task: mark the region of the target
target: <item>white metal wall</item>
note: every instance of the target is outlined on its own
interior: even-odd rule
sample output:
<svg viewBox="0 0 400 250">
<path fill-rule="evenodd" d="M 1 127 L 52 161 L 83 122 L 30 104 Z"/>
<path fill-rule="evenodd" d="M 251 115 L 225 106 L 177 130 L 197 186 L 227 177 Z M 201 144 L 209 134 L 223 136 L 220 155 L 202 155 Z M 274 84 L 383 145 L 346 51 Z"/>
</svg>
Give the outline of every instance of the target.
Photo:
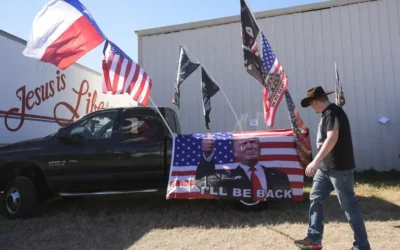
<svg viewBox="0 0 400 250">
<path fill-rule="evenodd" d="M 351 121 L 356 160 L 358 169 L 368 169 L 372 167 L 378 170 L 400 169 L 400 79 L 400 13 L 400 3 L 396 0 L 382 0 L 331 8 L 323 10 L 280 16 L 258 20 L 259 24 L 286 71 L 289 79 L 289 89 L 302 117 L 312 133 L 313 151 L 315 155 L 315 140 L 317 125 L 320 116 L 309 109 L 302 109 L 299 102 L 308 89 L 315 85 L 321 85 L 326 89 L 334 89 L 335 80 L 334 71 L 334 64 L 336 60 L 343 83 L 346 102 L 344 108 Z M 143 37 L 142 50 L 142 65 L 153 78 L 154 85 L 151 95 L 156 104 L 174 107 L 171 102 L 179 54 L 179 45 L 183 44 L 193 53 L 215 78 L 226 94 L 246 130 L 265 128 L 263 123 L 262 96 L 261 87 L 257 81 L 245 72 L 241 44 L 240 23 L 230 24 L 166 34 Z M 183 83 L 181 90 L 181 110 L 176 109 L 184 133 L 206 132 L 203 115 L 200 83 L 202 71 L 198 70 Z M 212 132 L 234 130 L 235 118 L 221 92 L 211 99 L 212 106 L 210 127 Z M 290 127 L 285 100 L 283 99 L 278 111 L 275 128 L 283 128 Z M 259 127 L 250 127 L 248 121 L 258 117 Z M 377 121 L 383 115 L 390 119 L 388 123 L 382 124 Z M 331 102 L 335 95 L 330 95 Z"/>
</svg>

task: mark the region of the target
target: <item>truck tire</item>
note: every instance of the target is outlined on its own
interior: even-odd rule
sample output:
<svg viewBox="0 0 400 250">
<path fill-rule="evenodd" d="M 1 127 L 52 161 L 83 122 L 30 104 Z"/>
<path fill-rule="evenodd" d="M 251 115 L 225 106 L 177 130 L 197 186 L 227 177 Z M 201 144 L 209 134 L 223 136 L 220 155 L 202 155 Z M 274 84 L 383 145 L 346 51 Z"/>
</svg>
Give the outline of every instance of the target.
<svg viewBox="0 0 400 250">
<path fill-rule="evenodd" d="M 4 199 L 3 206 L 5 213 L 7 217 L 12 219 L 23 218 L 30 218 L 35 214 L 37 205 L 36 194 L 36 189 L 32 181 L 27 177 L 19 176 L 9 180 L 3 193 Z"/>
<path fill-rule="evenodd" d="M 247 202 L 240 200 L 242 201 L 236 201 L 234 204 L 235 208 L 240 211 L 245 212 L 257 212 L 261 211 L 267 207 L 269 203 L 265 202 Z"/>
</svg>

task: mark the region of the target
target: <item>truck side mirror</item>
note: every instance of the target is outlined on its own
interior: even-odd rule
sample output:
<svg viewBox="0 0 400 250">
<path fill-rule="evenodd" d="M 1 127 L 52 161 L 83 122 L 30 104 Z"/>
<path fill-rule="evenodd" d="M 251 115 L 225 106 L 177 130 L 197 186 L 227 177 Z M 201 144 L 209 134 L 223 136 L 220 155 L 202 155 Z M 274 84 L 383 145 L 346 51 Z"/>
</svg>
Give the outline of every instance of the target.
<svg viewBox="0 0 400 250">
<path fill-rule="evenodd" d="M 60 128 L 57 133 L 57 137 L 65 139 L 66 138 L 70 135 L 69 134 L 67 130 L 68 129 L 62 128 Z"/>
</svg>

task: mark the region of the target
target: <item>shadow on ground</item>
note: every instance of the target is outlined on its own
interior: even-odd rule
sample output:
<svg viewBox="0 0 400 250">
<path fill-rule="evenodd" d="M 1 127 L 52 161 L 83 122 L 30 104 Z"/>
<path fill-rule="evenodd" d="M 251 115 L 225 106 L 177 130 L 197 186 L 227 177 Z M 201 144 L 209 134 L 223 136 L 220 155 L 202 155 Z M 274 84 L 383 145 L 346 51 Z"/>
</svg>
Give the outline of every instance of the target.
<svg viewBox="0 0 400 250">
<path fill-rule="evenodd" d="M 203 229 L 212 228 L 234 228 L 264 226 L 288 223 L 307 223 L 308 209 L 308 192 L 304 196 L 305 200 L 299 203 L 289 202 L 272 202 L 264 210 L 257 212 L 244 212 L 236 210 L 228 201 L 216 200 L 165 200 L 165 193 L 135 196 L 129 195 L 119 196 L 89 197 L 79 200 L 68 200 L 56 199 L 43 204 L 39 216 L 34 219 L 10 221 L 0 214 L 0 243 L 3 249 L 51 249 L 58 248 L 53 241 L 64 244 L 67 249 L 126 249 L 152 230 L 157 229 L 169 229 L 194 227 Z M 384 221 L 400 220 L 400 206 L 376 197 L 358 197 L 362 212 L 366 221 Z M 326 222 L 346 222 L 345 217 L 340 209 L 336 196 L 332 195 L 326 205 Z M 24 240 L 21 245 L 21 236 Z"/>
</svg>

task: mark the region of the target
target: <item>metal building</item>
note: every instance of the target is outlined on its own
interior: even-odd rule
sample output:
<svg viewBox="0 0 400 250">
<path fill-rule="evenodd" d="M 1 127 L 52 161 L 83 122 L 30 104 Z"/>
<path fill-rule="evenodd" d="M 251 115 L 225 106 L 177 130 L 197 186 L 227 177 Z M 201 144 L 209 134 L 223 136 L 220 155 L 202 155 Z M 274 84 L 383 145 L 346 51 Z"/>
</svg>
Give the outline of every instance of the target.
<svg viewBox="0 0 400 250">
<path fill-rule="evenodd" d="M 254 13 L 261 29 L 288 75 L 290 92 L 306 125 L 310 128 L 314 155 L 317 125 L 320 115 L 315 113 L 310 109 L 301 109 L 300 102 L 307 90 L 315 85 L 322 85 L 325 89 L 333 90 L 335 86 L 334 64 L 336 61 L 342 81 L 346 103 L 344 107 L 351 122 L 357 167 L 360 171 L 372 168 L 381 171 L 393 169 L 400 170 L 400 33 L 400 4 L 398 0 L 336 0 L 257 13 Z M 241 43 L 240 9 L 237 16 L 137 31 L 139 45 L 138 61 L 153 79 L 153 88 L 151 96 L 156 104 L 174 107 L 177 112 L 184 133 L 206 132 L 202 107 L 201 88 L 201 69 L 196 70 L 181 86 L 181 106 L 179 110 L 171 103 L 179 55 L 179 47 L 182 43 L 202 64 L 216 80 L 231 103 L 244 130 L 268 129 L 263 123 L 262 94 L 261 85 L 245 71 Z M 212 107 L 210 129 L 215 132 L 239 130 L 235 117 L 221 91 L 220 92 L 210 100 Z M 290 127 L 286 104 L 284 98 L 279 107 L 274 128 L 286 128 Z M 379 121 L 380 117 L 390 118 L 385 124 Z M 334 102 L 334 94 L 329 98 Z"/>
</svg>

